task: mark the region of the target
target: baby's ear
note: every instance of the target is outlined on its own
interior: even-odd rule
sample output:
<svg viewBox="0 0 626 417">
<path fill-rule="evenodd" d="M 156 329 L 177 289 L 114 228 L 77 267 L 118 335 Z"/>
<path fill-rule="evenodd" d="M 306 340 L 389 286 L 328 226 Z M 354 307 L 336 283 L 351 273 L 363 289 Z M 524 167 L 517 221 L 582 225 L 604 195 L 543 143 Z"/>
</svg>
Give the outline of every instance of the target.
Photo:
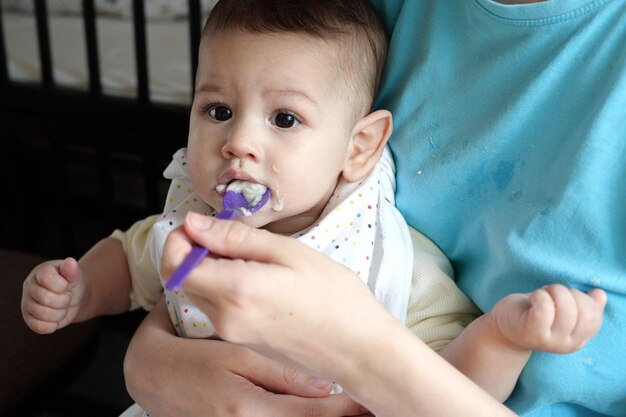
<svg viewBox="0 0 626 417">
<path fill-rule="evenodd" d="M 368 175 L 380 158 L 388 139 L 392 132 L 393 126 L 392 116 L 390 112 L 386 110 L 377 110 L 367 115 L 358 121 L 353 129 L 351 137 L 351 149 L 342 172 L 343 176 L 347 181 L 352 182 L 359 181 Z"/>
</svg>

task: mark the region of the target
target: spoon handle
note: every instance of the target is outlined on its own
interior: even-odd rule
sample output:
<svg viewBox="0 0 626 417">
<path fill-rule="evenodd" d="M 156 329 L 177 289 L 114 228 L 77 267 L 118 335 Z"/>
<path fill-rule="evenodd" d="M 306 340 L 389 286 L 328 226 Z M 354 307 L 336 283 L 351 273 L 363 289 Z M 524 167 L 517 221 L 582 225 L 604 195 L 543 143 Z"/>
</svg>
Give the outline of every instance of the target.
<svg viewBox="0 0 626 417">
<path fill-rule="evenodd" d="M 249 207 L 249 204 L 241 192 L 227 191 L 224 198 L 223 209 L 215 217 L 219 219 L 231 220 L 238 215 L 243 215 L 242 208 L 247 208 L 251 214 L 258 210 L 269 201 L 270 191 L 266 190 L 262 200 L 255 207 Z M 165 284 L 165 289 L 171 291 L 179 289 L 187 277 L 191 272 L 209 253 L 208 249 L 198 245 L 194 245 L 191 251 Z"/>
<path fill-rule="evenodd" d="M 239 214 L 237 210 L 235 209 L 224 209 L 218 213 L 215 217 L 219 219 L 231 220 L 235 218 L 237 214 Z"/>
<path fill-rule="evenodd" d="M 177 290 L 180 288 L 187 277 L 191 272 L 202 260 L 202 259 L 208 255 L 209 250 L 199 245 L 193 245 L 191 252 L 190 252 L 165 285 L 165 289 L 170 291 Z M 224 209 L 217 214 L 216 218 L 228 220 L 232 220 L 238 213 L 236 210 L 230 209 Z"/>
<path fill-rule="evenodd" d="M 194 245 L 191 251 L 166 283 L 165 286 L 165 290 L 174 291 L 180 288 L 184 281 L 194 268 L 207 256 L 209 251 L 208 249 L 198 245 Z"/>
</svg>

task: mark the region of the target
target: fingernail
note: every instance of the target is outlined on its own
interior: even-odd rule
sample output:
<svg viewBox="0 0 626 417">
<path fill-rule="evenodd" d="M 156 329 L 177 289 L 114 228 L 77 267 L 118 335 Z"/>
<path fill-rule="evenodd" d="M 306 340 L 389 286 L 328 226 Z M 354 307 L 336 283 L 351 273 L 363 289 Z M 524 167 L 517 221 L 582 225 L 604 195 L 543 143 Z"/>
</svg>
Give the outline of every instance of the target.
<svg viewBox="0 0 626 417">
<path fill-rule="evenodd" d="M 212 223 L 212 219 L 210 217 L 206 216 L 194 212 L 190 212 L 187 214 L 187 218 L 190 224 L 191 225 L 196 228 L 202 230 L 208 229 Z"/>
<path fill-rule="evenodd" d="M 325 379 L 317 378 L 310 378 L 309 382 L 312 387 L 319 389 L 326 389 L 330 387 L 332 383 L 333 382 Z"/>
</svg>

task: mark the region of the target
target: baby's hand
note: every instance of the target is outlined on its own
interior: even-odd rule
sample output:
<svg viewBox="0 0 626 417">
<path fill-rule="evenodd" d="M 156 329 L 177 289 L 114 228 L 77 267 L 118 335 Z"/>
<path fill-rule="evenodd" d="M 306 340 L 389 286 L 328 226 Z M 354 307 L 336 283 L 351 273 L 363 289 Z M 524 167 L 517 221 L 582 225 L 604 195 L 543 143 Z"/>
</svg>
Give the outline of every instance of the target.
<svg viewBox="0 0 626 417">
<path fill-rule="evenodd" d="M 586 293 L 557 284 L 553 284 L 528 294 L 512 294 L 499 301 L 490 313 L 496 324 L 499 331 L 508 341 L 518 348 L 528 350 L 537 350 L 555 353 L 568 353 L 576 351 L 583 347 L 600 329 L 602 322 L 602 317 L 607 298 L 604 291 L 596 289 Z"/>
<path fill-rule="evenodd" d="M 64 260 L 55 260 L 42 263 L 33 269 L 24 282 L 21 306 L 22 314 L 27 325 L 34 331 L 41 334 L 49 334 L 72 323 L 78 312 L 85 296 L 86 285 L 76 260 L 71 257 Z"/>
</svg>

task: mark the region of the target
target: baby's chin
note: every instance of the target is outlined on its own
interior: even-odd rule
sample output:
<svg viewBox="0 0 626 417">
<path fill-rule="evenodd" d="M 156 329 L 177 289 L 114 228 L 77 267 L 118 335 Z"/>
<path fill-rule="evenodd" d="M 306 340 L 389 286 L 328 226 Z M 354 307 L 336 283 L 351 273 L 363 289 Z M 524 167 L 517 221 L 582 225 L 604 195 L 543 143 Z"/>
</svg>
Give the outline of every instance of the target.
<svg viewBox="0 0 626 417">
<path fill-rule="evenodd" d="M 249 216 L 242 215 L 244 216 L 238 216 L 233 219 L 235 221 L 241 222 L 249 226 L 256 228 L 263 228 L 267 225 L 271 223 L 272 219 L 267 219 L 266 216 L 260 215 L 262 213 L 256 213 Z"/>
<path fill-rule="evenodd" d="M 291 230 L 288 225 L 284 224 L 279 217 L 268 215 L 262 215 L 266 213 L 257 213 L 251 216 L 239 216 L 233 220 L 241 222 L 251 227 L 259 229 L 263 229 L 277 234 L 289 236 L 296 232 Z"/>
</svg>

